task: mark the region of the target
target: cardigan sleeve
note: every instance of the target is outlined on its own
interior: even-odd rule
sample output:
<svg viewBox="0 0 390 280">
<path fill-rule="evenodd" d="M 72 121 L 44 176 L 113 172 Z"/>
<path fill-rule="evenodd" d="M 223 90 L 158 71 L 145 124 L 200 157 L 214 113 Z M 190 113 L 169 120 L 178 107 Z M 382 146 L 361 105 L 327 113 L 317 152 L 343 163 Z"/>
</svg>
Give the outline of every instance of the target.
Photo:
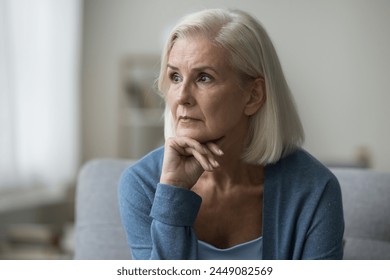
<svg viewBox="0 0 390 280">
<path fill-rule="evenodd" d="M 192 191 L 169 185 L 159 184 L 154 188 L 145 188 L 145 182 L 140 181 L 138 176 L 129 172 L 122 175 L 119 187 L 119 193 L 120 211 L 122 220 L 133 259 L 197 259 L 197 239 L 192 226 L 195 220 L 201 204 L 201 198 Z"/>
</svg>

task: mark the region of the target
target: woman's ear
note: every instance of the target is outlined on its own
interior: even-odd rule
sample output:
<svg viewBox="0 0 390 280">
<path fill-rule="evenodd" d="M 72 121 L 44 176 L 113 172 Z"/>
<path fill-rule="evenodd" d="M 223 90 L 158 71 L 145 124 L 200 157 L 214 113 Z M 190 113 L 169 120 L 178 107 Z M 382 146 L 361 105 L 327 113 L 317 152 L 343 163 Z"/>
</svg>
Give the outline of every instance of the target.
<svg viewBox="0 0 390 280">
<path fill-rule="evenodd" d="M 244 111 L 247 116 L 249 116 L 253 115 L 262 107 L 266 100 L 266 96 L 265 81 L 263 77 L 260 77 L 253 81 L 253 82 L 250 89 L 250 95 L 248 99 L 247 103 L 245 107 L 245 111 Z"/>
</svg>

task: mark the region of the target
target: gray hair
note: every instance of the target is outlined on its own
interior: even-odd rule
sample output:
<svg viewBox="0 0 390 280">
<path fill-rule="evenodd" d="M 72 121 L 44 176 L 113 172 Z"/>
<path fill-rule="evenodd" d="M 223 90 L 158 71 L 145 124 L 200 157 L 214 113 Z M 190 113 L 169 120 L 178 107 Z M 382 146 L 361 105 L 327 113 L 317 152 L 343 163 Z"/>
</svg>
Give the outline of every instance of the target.
<svg viewBox="0 0 390 280">
<path fill-rule="evenodd" d="M 176 40 L 180 38 L 186 38 L 199 34 L 206 36 L 214 43 L 226 49 L 230 55 L 229 61 L 233 68 L 237 70 L 238 75 L 243 75 L 250 78 L 265 78 L 266 100 L 258 112 L 251 117 L 248 145 L 242 156 L 244 161 L 254 164 L 264 164 L 274 163 L 283 157 L 291 153 L 300 147 L 305 139 L 302 125 L 295 106 L 294 101 L 284 75 L 274 47 L 265 30 L 257 20 L 248 14 L 240 10 L 210 9 L 185 16 L 172 30 L 164 48 L 161 59 L 161 68 L 157 86 L 164 97 L 168 88 L 166 71 L 169 54 Z M 165 139 L 175 135 L 170 109 L 165 107 Z"/>
</svg>

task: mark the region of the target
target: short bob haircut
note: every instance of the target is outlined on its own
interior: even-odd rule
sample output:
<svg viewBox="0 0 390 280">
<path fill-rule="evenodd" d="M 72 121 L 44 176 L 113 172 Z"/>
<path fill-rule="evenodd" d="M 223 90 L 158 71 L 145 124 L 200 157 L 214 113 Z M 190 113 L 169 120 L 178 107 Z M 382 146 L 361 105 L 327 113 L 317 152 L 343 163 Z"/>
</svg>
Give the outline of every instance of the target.
<svg viewBox="0 0 390 280">
<path fill-rule="evenodd" d="M 264 79 L 266 92 L 266 101 L 258 111 L 251 118 L 248 145 L 242 156 L 244 161 L 248 163 L 263 165 L 276 162 L 281 158 L 293 152 L 302 145 L 304 138 L 303 128 L 300 120 L 291 94 L 283 73 L 275 48 L 265 30 L 257 20 L 245 12 L 238 10 L 216 9 L 210 9 L 191 14 L 185 17 L 174 27 L 169 36 L 162 54 L 160 74 L 158 80 L 158 88 L 163 97 L 169 88 L 169 82 L 167 78 L 167 63 L 170 52 L 176 40 L 197 35 L 206 36 L 213 43 L 226 49 L 230 55 L 228 59 L 232 67 L 237 70 L 237 75 L 255 79 L 260 77 Z M 175 135 L 170 109 L 165 107 L 165 139 Z"/>
</svg>

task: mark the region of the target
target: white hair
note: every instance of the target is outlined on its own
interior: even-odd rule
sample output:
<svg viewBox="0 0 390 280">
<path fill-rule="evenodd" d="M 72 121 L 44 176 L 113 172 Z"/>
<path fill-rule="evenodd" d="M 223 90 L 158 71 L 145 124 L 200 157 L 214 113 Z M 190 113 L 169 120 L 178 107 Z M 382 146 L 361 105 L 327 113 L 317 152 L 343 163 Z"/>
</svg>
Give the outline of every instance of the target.
<svg viewBox="0 0 390 280">
<path fill-rule="evenodd" d="M 170 51 L 176 40 L 200 34 L 207 37 L 214 43 L 226 49 L 230 55 L 229 60 L 232 67 L 237 70 L 237 74 L 252 78 L 264 77 L 266 93 L 266 100 L 257 113 L 251 116 L 247 147 L 243 154 L 243 161 L 254 164 L 267 164 L 275 162 L 294 151 L 302 145 L 304 138 L 303 128 L 274 47 L 265 30 L 257 20 L 245 12 L 238 10 L 216 9 L 209 9 L 186 16 L 172 30 L 164 48 L 161 59 L 161 69 L 158 81 L 158 88 L 164 97 L 168 88 L 167 73 L 167 62 Z M 174 135 L 174 127 L 170 110 L 166 104 L 165 113 L 165 139 Z"/>
</svg>

